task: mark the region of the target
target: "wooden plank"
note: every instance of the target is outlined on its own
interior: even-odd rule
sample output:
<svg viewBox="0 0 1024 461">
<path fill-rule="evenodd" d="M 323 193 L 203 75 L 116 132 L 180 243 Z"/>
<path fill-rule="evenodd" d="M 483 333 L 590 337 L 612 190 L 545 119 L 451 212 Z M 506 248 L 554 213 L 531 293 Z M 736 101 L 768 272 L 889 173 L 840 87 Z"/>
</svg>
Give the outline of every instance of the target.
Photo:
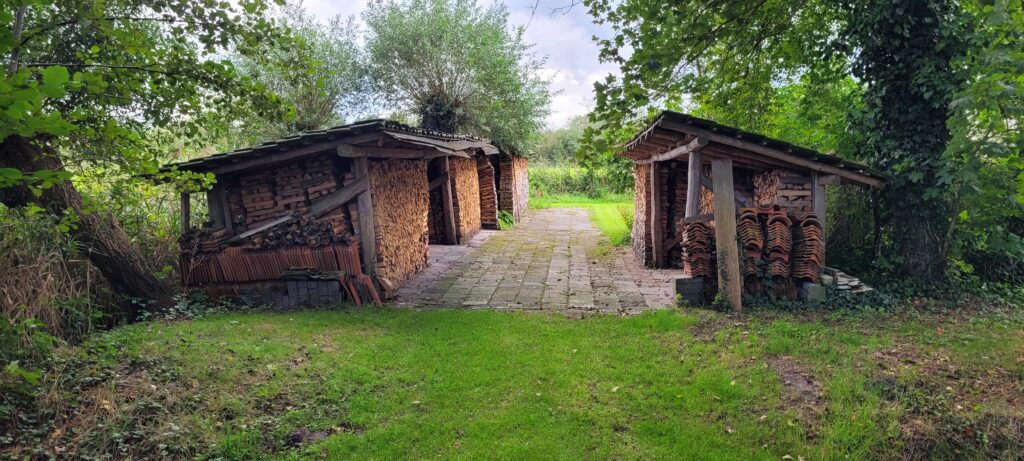
<svg viewBox="0 0 1024 461">
<path fill-rule="evenodd" d="M 666 240 L 663 248 L 667 251 L 672 250 L 673 248 L 681 243 L 684 237 L 684 233 L 680 233 L 675 236 L 671 238 Z"/>
<path fill-rule="evenodd" d="M 685 217 L 693 217 L 699 215 L 700 203 L 700 190 L 702 183 L 703 176 L 702 171 L 702 156 L 701 152 L 694 152 L 689 156 L 686 207 Z"/>
<path fill-rule="evenodd" d="M 240 241 L 270 229 L 279 225 L 287 223 L 295 219 L 295 217 L 291 215 L 287 215 L 273 220 L 257 227 L 249 230 L 229 239 L 227 243 L 232 243 Z"/>
<path fill-rule="evenodd" d="M 219 196 L 223 194 L 223 189 L 219 187 L 215 184 L 212 189 L 208 190 L 206 193 L 209 216 L 213 223 L 213 228 L 221 228 L 225 227 L 225 218 L 224 211 L 220 206 L 220 200 Z"/>
<path fill-rule="evenodd" d="M 256 153 L 257 157 L 222 166 L 216 167 L 211 171 L 217 175 L 266 166 L 296 160 L 296 159 L 320 153 L 330 152 L 335 149 L 340 141 L 328 141 L 326 142 L 320 142 L 288 149 L 282 152 L 267 152 L 264 154 Z"/>
<path fill-rule="evenodd" d="M 699 223 L 705 223 L 714 221 L 714 214 L 705 214 L 701 215 L 689 217 L 685 217 L 683 221 L 686 224 Z"/>
<path fill-rule="evenodd" d="M 734 138 L 729 136 L 713 132 L 689 125 L 667 120 L 662 122 L 662 126 L 670 129 L 708 138 L 713 143 L 745 150 L 821 173 L 832 174 L 845 178 L 856 183 L 877 187 L 884 187 L 885 181 L 854 171 L 830 165 L 789 153 L 753 142 Z M 716 145 L 709 144 L 708 148 Z"/>
<path fill-rule="evenodd" d="M 665 258 L 663 244 L 664 244 L 663 227 L 660 221 L 662 212 L 661 191 L 659 176 L 660 165 L 658 162 L 650 163 L 651 199 L 651 241 L 653 261 L 654 266 L 658 268 L 664 267 L 664 260 Z"/>
<path fill-rule="evenodd" d="M 181 203 L 181 223 L 180 225 L 182 233 L 188 232 L 191 228 L 191 211 L 190 194 L 187 192 L 182 192 L 180 197 Z"/>
<path fill-rule="evenodd" d="M 368 188 L 368 182 L 366 178 L 360 178 L 340 189 L 313 202 L 310 206 L 311 214 L 315 217 L 319 217 L 332 211 L 338 207 L 345 204 L 354 199 Z"/>
<path fill-rule="evenodd" d="M 671 160 L 700 150 L 710 142 L 706 137 L 700 137 L 698 136 L 687 144 L 674 148 L 664 153 L 652 156 L 650 159 L 636 162 L 640 164 L 646 164 Z"/>
<path fill-rule="evenodd" d="M 428 185 L 428 190 L 432 191 L 448 183 L 449 179 L 449 173 L 445 173 L 430 181 Z"/>
<path fill-rule="evenodd" d="M 737 240 L 735 198 L 732 161 L 728 159 L 713 159 L 712 166 L 716 246 L 716 258 L 718 270 L 718 288 L 720 292 L 724 293 L 734 311 L 738 312 L 742 311 L 742 281 L 740 277 L 738 244 Z"/>
<path fill-rule="evenodd" d="M 360 242 L 363 270 L 365 274 L 376 280 L 377 274 L 376 240 L 375 235 L 375 223 L 371 191 L 368 186 L 358 195 L 358 206 L 360 233 L 361 240 Z M 353 158 L 354 166 L 353 171 L 355 179 L 366 181 L 369 185 L 369 160 L 365 157 Z"/>
<path fill-rule="evenodd" d="M 233 218 L 228 200 L 228 193 L 225 186 L 221 185 L 220 188 L 220 192 L 217 197 L 218 201 L 217 206 L 219 206 L 225 219 L 225 226 L 230 234 L 234 234 L 235 230 L 234 227 Z"/>
<path fill-rule="evenodd" d="M 403 159 L 421 159 L 439 156 L 446 154 L 435 149 L 412 149 L 403 147 L 356 146 L 348 144 L 343 144 L 338 146 L 337 151 L 339 156 L 346 158 L 369 157 Z"/>
<path fill-rule="evenodd" d="M 825 228 L 826 208 L 826 192 L 825 185 L 821 183 L 821 177 L 816 173 L 812 173 L 811 184 L 811 208 L 817 217 L 823 228 Z"/>
<path fill-rule="evenodd" d="M 450 245 L 458 244 L 457 240 L 455 219 L 452 194 L 452 183 L 450 175 L 450 168 L 449 159 L 447 156 L 442 159 L 442 174 L 445 179 L 442 189 L 443 199 L 442 197 L 445 228 L 446 243 Z"/>
</svg>

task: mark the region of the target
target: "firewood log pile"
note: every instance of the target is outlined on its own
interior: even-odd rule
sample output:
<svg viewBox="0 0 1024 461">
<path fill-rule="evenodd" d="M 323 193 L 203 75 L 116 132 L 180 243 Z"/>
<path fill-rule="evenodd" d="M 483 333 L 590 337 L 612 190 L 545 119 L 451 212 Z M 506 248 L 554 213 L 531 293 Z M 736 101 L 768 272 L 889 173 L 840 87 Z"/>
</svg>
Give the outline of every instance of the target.
<svg viewBox="0 0 1024 461">
<path fill-rule="evenodd" d="M 276 214 L 272 176 L 268 173 L 259 173 L 242 177 L 239 182 L 243 207 L 245 216 L 244 221 L 245 225 L 261 222 L 273 217 Z"/>
<path fill-rule="evenodd" d="M 684 273 L 691 277 L 698 277 L 711 278 L 715 277 L 715 250 L 714 229 L 708 223 L 700 222 L 686 224 L 684 244 Z"/>
<path fill-rule="evenodd" d="M 377 263 L 377 278 L 384 278 L 399 286 L 428 265 L 428 236 L 427 221 L 429 197 L 427 174 L 427 162 L 419 160 L 370 161 L 369 169 L 371 189 L 374 202 L 373 217 L 376 241 Z M 473 182 L 477 182 L 475 161 L 470 160 L 470 172 Z M 473 197 L 479 203 L 479 192 L 473 188 Z M 476 222 L 479 229 L 479 211 L 476 212 Z"/>
<path fill-rule="evenodd" d="M 779 170 L 773 170 L 756 175 L 753 179 L 754 189 L 754 205 L 760 207 L 768 207 L 776 203 L 778 195 L 780 178 L 781 174 Z"/>
<path fill-rule="evenodd" d="M 338 243 L 347 245 L 353 243 L 353 236 L 344 229 L 337 229 L 343 232 L 337 233 L 334 225 L 329 221 L 302 216 L 296 211 L 291 222 L 279 225 L 271 228 L 250 238 L 246 248 L 255 249 L 267 249 L 291 246 L 305 246 L 313 248 L 333 243 Z"/>
</svg>

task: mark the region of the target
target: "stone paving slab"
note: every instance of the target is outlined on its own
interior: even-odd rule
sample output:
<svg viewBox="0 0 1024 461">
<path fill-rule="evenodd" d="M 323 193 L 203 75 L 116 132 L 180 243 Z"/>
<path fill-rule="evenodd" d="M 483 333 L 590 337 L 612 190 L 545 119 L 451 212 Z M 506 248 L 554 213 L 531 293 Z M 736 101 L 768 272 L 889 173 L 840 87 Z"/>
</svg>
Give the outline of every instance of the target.
<svg viewBox="0 0 1024 461">
<path fill-rule="evenodd" d="M 431 245 L 427 269 L 398 290 L 393 304 L 418 308 L 449 307 L 539 310 L 562 311 L 573 318 L 592 313 L 632 314 L 673 305 L 673 279 L 679 271 L 646 269 L 626 247 L 609 252 L 607 238 L 594 227 L 586 210 L 574 208 L 554 208 L 541 210 L 531 210 L 514 229 L 503 231 L 481 231 L 465 246 Z"/>
</svg>

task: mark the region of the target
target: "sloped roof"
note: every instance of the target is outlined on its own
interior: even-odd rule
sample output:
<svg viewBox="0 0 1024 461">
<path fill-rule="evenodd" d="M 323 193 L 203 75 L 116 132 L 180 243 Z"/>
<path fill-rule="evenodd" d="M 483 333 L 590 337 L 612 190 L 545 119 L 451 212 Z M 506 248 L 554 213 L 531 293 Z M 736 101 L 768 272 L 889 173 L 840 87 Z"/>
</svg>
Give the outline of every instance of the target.
<svg viewBox="0 0 1024 461">
<path fill-rule="evenodd" d="M 882 186 L 891 177 L 865 165 L 823 153 L 787 142 L 722 124 L 688 114 L 671 111 L 663 111 L 645 128 L 624 145 L 623 155 L 636 161 L 646 161 L 700 138 L 704 149 L 712 152 L 719 151 L 724 156 L 728 156 L 727 152 L 741 151 L 750 162 L 757 162 L 759 156 L 766 163 L 802 170 L 809 169 L 842 175 L 846 181 L 865 185 Z"/>
<path fill-rule="evenodd" d="M 376 141 L 380 143 L 379 139 L 363 139 L 369 135 L 379 134 L 391 144 L 438 151 L 439 155 L 471 156 L 468 152 L 478 150 L 487 155 L 498 154 L 499 149 L 487 140 L 471 136 L 444 133 L 412 127 L 394 121 L 381 119 L 372 119 L 325 129 L 306 132 L 301 134 L 268 141 L 258 145 L 196 159 L 168 164 L 162 170 L 177 169 L 195 171 L 212 171 L 224 166 L 262 157 L 292 153 L 302 149 L 310 155 L 325 152 L 344 144 L 358 145 Z M 384 148 L 369 156 L 380 158 L 391 157 Z"/>
</svg>

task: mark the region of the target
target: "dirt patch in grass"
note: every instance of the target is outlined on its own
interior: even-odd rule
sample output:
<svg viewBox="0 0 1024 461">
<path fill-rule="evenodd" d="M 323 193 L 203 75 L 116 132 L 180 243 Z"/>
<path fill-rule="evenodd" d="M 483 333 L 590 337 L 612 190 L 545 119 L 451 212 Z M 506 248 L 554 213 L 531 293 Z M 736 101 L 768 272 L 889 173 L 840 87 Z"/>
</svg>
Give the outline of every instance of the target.
<svg viewBox="0 0 1024 461">
<path fill-rule="evenodd" d="M 826 406 L 824 401 L 822 384 L 810 372 L 807 367 L 791 357 L 785 356 L 777 356 L 768 359 L 768 365 L 778 376 L 782 386 L 781 401 L 784 409 L 796 411 L 801 420 L 805 421 L 808 427 L 816 427 L 819 419 L 826 410 Z M 813 431 L 807 435 L 813 437 Z"/>
<path fill-rule="evenodd" d="M 879 369 L 875 382 L 884 398 L 903 406 L 906 410 L 900 421 L 901 428 L 902 458 L 911 460 L 984 458 L 991 459 L 1024 459 L 1024 377 L 998 366 L 990 367 L 973 366 L 965 368 L 955 362 L 944 350 L 929 351 L 915 345 L 899 344 L 892 348 L 874 353 L 872 359 Z"/>
</svg>

